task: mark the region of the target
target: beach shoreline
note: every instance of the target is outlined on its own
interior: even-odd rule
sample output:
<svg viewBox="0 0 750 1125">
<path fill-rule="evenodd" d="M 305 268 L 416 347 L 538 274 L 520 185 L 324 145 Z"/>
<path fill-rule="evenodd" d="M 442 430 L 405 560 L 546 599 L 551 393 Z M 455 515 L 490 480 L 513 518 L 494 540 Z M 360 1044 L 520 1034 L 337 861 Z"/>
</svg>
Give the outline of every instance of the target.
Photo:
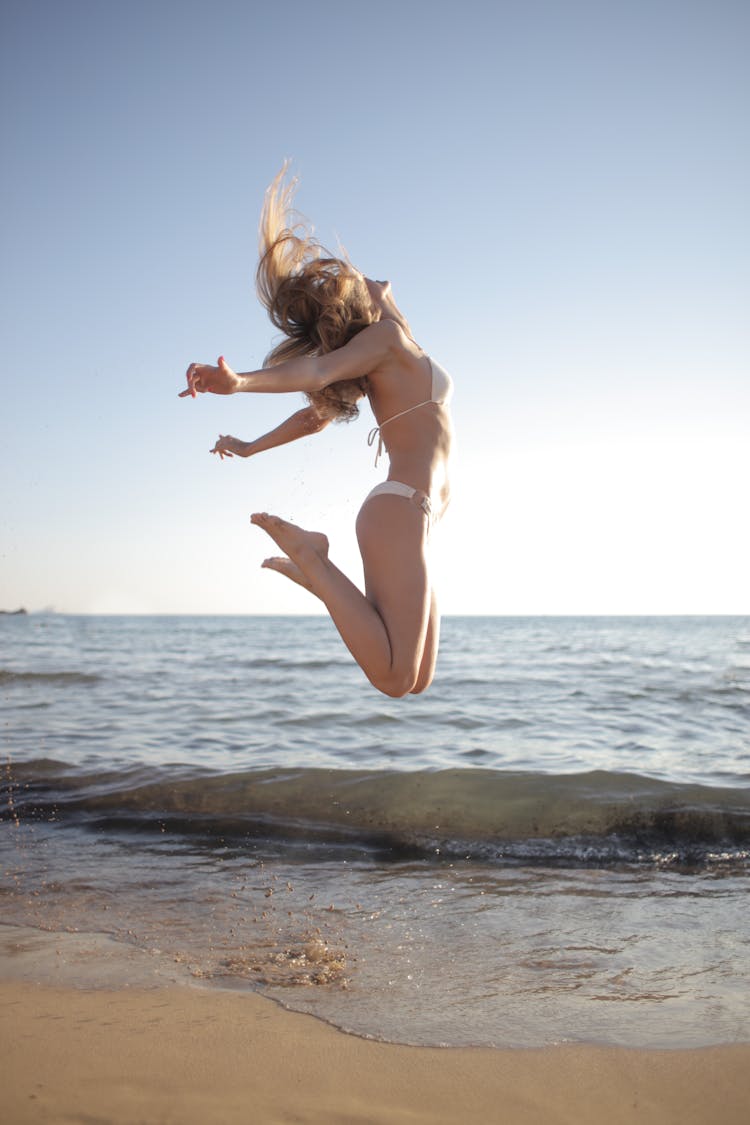
<svg viewBox="0 0 750 1125">
<path fill-rule="evenodd" d="M 0 1049 L 5 1062 L 4 1113 L 8 1123 L 105 1121 L 117 1125 L 152 1122 L 188 1125 L 243 1122 L 370 1123 L 512 1123 L 516 1125 L 626 1125 L 705 1124 L 720 1110 L 723 1125 L 744 1125 L 750 1093 L 750 1043 L 681 1050 L 652 1050 L 572 1044 L 533 1049 L 411 1047 L 366 1039 L 342 1032 L 313 1016 L 289 1011 L 255 991 L 233 991 L 192 985 L 169 975 L 148 957 L 123 977 L 123 962 L 109 964 L 105 955 L 110 941 L 105 935 L 27 934 L 7 928 L 0 966 Z"/>
</svg>

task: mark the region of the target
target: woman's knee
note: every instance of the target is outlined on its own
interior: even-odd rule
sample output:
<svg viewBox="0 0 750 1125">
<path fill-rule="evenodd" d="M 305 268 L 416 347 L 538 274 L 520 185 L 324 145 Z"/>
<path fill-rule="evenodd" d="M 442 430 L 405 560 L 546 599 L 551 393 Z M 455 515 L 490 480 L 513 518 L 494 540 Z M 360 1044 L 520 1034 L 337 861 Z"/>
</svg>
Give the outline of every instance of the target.
<svg viewBox="0 0 750 1125">
<path fill-rule="evenodd" d="M 384 694 L 392 698 L 402 698 L 418 690 L 424 690 L 424 688 L 418 688 L 418 670 L 412 667 L 403 669 L 393 668 L 382 674 L 369 677 L 374 686 Z"/>
<path fill-rule="evenodd" d="M 428 675 L 420 675 L 408 694 L 418 695 L 426 691 L 430 686 L 433 680 L 433 675 L 431 671 Z"/>
</svg>

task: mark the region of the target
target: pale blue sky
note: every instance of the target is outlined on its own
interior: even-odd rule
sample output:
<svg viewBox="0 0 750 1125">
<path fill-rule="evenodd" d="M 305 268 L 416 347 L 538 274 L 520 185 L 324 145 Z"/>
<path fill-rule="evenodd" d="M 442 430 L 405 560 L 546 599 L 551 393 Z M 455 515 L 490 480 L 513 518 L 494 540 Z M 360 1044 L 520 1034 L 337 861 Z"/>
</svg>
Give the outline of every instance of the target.
<svg viewBox="0 0 750 1125">
<path fill-rule="evenodd" d="M 327 243 L 340 239 L 356 264 L 374 277 L 389 277 L 417 338 L 454 376 L 459 447 L 454 505 L 438 537 L 436 567 L 447 613 L 750 612 L 747 466 L 750 443 L 748 45 L 750 8 L 742 2 L 389 2 L 373 7 L 348 3 L 142 2 L 3 0 L 0 31 L 2 111 L 2 517 L 0 608 L 51 606 L 69 612 L 312 612 L 319 607 L 304 593 L 258 567 L 270 547 L 248 520 L 251 510 L 271 510 L 330 533 L 334 558 L 358 578 L 352 521 L 363 496 L 382 476 L 365 444 L 371 416 L 251 461 L 220 462 L 207 453 L 219 431 L 255 437 L 300 405 L 297 397 L 177 400 L 187 363 L 223 355 L 240 370 L 259 365 L 274 336 L 253 292 L 257 219 L 265 186 L 288 156 L 301 180 L 298 203 Z"/>
</svg>

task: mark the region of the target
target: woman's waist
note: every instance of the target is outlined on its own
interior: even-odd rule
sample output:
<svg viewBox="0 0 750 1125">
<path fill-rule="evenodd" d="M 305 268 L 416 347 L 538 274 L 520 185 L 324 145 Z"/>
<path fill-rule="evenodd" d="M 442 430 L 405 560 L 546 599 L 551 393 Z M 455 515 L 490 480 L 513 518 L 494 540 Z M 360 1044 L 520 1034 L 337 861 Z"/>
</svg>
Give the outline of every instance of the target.
<svg viewBox="0 0 750 1125">
<path fill-rule="evenodd" d="M 442 446 L 428 445 L 420 447 L 413 444 L 403 447 L 396 443 L 387 450 L 389 473 L 408 473 L 419 476 L 422 480 L 431 480 L 435 477 L 447 475 L 450 461 L 450 449 Z"/>
</svg>

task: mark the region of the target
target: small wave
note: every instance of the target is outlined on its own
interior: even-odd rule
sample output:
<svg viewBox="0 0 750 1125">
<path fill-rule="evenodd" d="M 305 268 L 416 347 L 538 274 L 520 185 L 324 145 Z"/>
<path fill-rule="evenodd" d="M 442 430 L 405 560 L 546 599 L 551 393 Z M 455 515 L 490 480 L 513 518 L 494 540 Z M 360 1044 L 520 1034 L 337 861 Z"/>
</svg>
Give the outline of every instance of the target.
<svg viewBox="0 0 750 1125">
<path fill-rule="evenodd" d="M 42 672 L 18 671 L 7 669 L 0 669 L 0 685 L 18 682 L 22 683 L 26 682 L 31 683 L 88 684 L 100 681 L 102 677 L 96 674 L 70 671 Z"/>
<path fill-rule="evenodd" d="M 256 658 L 247 659 L 237 662 L 237 667 L 249 670 L 272 670 L 276 672 L 302 670 L 306 671 L 329 670 L 333 667 L 338 666 L 345 668 L 350 666 L 346 661 L 333 658 L 310 658 L 306 659 L 271 656 L 264 656 Z"/>
<path fill-rule="evenodd" d="M 333 711 L 303 712 L 296 714 L 287 714 L 279 720 L 279 726 L 314 728 L 320 728 L 328 731 L 333 724 L 340 720 L 340 712 Z"/>
<path fill-rule="evenodd" d="M 580 864 L 644 863 L 706 865 L 721 863 L 750 864 L 750 789 L 678 784 L 640 776 L 602 771 L 557 775 L 474 768 L 400 772 L 309 768 L 246 771 L 232 774 L 141 767 L 104 774 L 39 770 L 31 763 L 13 767 L 6 781 L 17 817 L 91 826 L 100 830 L 140 830 L 207 836 L 216 840 L 270 839 L 347 846 L 390 854 L 393 860 L 408 856 Z"/>
</svg>

